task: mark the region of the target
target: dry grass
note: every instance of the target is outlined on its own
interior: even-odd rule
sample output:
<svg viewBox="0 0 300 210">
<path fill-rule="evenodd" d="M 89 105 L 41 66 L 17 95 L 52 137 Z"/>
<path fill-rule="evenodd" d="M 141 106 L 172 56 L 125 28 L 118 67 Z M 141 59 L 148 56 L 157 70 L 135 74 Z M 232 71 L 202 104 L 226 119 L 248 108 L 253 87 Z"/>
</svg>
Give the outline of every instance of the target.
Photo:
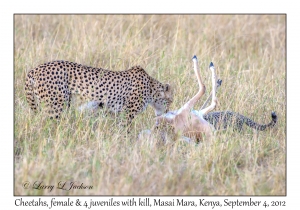
<svg viewBox="0 0 300 210">
<path fill-rule="evenodd" d="M 15 110 L 14 145 L 16 153 L 15 158 L 15 195 L 212 195 L 286 195 L 286 53 L 285 16 L 269 15 L 137 15 L 15 15 L 15 67 L 14 71 L 15 99 Z M 233 110 L 246 115 L 261 123 L 269 122 L 271 111 L 276 111 L 279 119 L 275 128 L 258 134 L 247 128 L 243 133 L 235 133 L 231 130 L 216 133 L 212 142 L 204 142 L 198 145 L 189 145 L 176 141 L 158 147 L 147 141 L 135 142 L 138 132 L 152 126 L 154 114 L 153 109 L 149 108 L 135 119 L 132 133 L 126 137 L 115 124 L 114 118 L 81 115 L 74 107 L 64 112 L 62 119 L 58 122 L 50 120 L 41 113 L 34 115 L 25 100 L 24 83 L 26 72 L 41 63 L 57 59 L 73 61 L 87 65 L 119 70 L 139 64 L 145 68 L 150 75 L 164 83 L 168 82 L 174 87 L 176 94 L 172 108 L 177 109 L 197 92 L 197 85 L 191 59 L 194 54 L 199 58 L 202 76 L 207 88 L 206 97 L 210 90 L 210 73 L 208 69 L 209 62 L 213 61 L 217 69 L 217 75 L 224 81 L 218 95 L 219 103 L 217 110 Z M 59 189 L 48 190 L 24 189 L 21 184 L 25 182 L 43 181 L 43 185 L 56 185 L 61 181 L 77 181 L 81 184 L 94 186 L 89 190 L 73 190 L 67 191 Z M 200 107 L 205 99 L 203 98 L 196 109 Z"/>
</svg>

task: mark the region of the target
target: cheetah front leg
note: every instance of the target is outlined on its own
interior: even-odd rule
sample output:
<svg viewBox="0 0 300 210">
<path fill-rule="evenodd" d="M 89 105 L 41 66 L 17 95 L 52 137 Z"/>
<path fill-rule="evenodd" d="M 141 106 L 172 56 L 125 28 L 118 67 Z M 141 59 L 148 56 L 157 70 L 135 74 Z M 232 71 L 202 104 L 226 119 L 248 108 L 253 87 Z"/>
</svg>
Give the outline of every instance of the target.
<svg viewBox="0 0 300 210">
<path fill-rule="evenodd" d="M 132 127 L 132 122 L 135 116 L 136 115 L 129 110 L 125 110 L 118 113 L 115 113 L 116 124 L 119 128 L 123 130 L 124 129 L 127 133 L 127 134 L 131 133 Z"/>
<path fill-rule="evenodd" d="M 125 104 L 122 110 L 123 110 L 121 116 L 121 124 L 123 127 L 127 127 L 128 131 L 130 130 L 132 123 L 132 122 L 136 115 L 137 115 L 143 111 L 146 105 L 141 97 L 136 93 L 132 93 L 129 97 L 129 100 L 125 102 Z"/>
</svg>

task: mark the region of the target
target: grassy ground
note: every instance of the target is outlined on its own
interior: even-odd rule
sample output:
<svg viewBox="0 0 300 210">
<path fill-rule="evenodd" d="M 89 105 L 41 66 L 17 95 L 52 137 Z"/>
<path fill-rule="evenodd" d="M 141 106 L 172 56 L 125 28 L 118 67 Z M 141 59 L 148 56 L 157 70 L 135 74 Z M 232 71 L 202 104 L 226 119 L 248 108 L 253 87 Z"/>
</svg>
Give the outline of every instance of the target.
<svg viewBox="0 0 300 210">
<path fill-rule="evenodd" d="M 15 170 L 15 195 L 286 195 L 286 55 L 285 16 L 267 15 L 121 15 L 15 15 L 15 64 L 14 68 L 15 110 L 14 144 L 15 156 L 14 166 Z M 248 116 L 261 123 L 265 123 L 271 120 L 271 111 L 277 111 L 278 123 L 274 129 L 258 133 L 246 128 L 242 133 L 236 133 L 231 130 L 217 132 L 211 142 L 205 141 L 198 145 L 174 141 L 160 147 L 147 140 L 136 142 L 137 134 L 144 129 L 151 128 L 153 124 L 154 110 L 149 108 L 135 119 L 131 133 L 126 138 L 112 117 L 92 116 L 82 115 L 73 107 L 65 111 L 61 120 L 57 122 L 49 120 L 42 112 L 35 116 L 26 102 L 24 91 L 25 74 L 32 68 L 42 63 L 57 59 L 73 61 L 87 65 L 116 70 L 122 70 L 138 64 L 144 67 L 150 75 L 164 83 L 169 83 L 174 87 L 175 97 L 171 109 L 177 109 L 198 91 L 191 58 L 195 53 L 198 57 L 202 76 L 207 88 L 206 98 L 211 90 L 209 64 L 212 60 L 216 67 L 218 77 L 224 81 L 218 93 L 219 104 L 216 110 L 232 110 Z M 93 186 L 92 189 L 63 190 L 57 188 L 59 181 L 66 182 L 65 189 L 73 180 L 78 185 Z M 50 185 L 55 185 L 53 190 L 32 188 L 35 182 L 36 188 L 41 181 L 40 188 Z M 25 181 L 30 183 L 29 189 L 24 188 Z M 205 98 L 194 108 L 199 109 Z"/>
</svg>

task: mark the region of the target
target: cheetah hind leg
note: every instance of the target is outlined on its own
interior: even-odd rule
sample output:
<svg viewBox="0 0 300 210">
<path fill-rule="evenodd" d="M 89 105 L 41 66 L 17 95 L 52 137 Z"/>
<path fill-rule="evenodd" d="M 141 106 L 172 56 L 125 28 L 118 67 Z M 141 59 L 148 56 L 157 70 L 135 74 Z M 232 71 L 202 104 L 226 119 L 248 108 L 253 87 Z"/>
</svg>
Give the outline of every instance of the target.
<svg viewBox="0 0 300 210">
<path fill-rule="evenodd" d="M 64 109 L 66 109 L 70 107 L 71 94 L 67 94 L 62 97 L 59 97 L 54 100 L 50 103 L 48 105 L 47 111 L 49 115 L 50 119 L 60 119 L 61 117 L 61 115 Z"/>
<path fill-rule="evenodd" d="M 69 106 L 68 104 L 70 103 L 65 103 L 61 102 L 63 103 L 55 102 L 57 103 L 54 103 L 48 106 L 46 112 L 47 110 L 48 116 L 49 114 L 50 119 L 60 119 L 61 117 L 61 115 L 64 109 L 65 109 Z"/>
</svg>

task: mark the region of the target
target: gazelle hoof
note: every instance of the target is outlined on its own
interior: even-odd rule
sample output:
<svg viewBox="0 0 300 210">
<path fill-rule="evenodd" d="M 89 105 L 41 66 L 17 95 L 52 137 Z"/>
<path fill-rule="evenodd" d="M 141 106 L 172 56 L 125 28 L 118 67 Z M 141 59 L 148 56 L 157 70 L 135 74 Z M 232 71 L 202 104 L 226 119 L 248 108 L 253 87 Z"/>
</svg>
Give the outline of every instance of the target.
<svg viewBox="0 0 300 210">
<path fill-rule="evenodd" d="M 217 81 L 217 87 L 220 87 L 222 83 L 222 81 L 223 80 L 219 79 Z"/>
</svg>

